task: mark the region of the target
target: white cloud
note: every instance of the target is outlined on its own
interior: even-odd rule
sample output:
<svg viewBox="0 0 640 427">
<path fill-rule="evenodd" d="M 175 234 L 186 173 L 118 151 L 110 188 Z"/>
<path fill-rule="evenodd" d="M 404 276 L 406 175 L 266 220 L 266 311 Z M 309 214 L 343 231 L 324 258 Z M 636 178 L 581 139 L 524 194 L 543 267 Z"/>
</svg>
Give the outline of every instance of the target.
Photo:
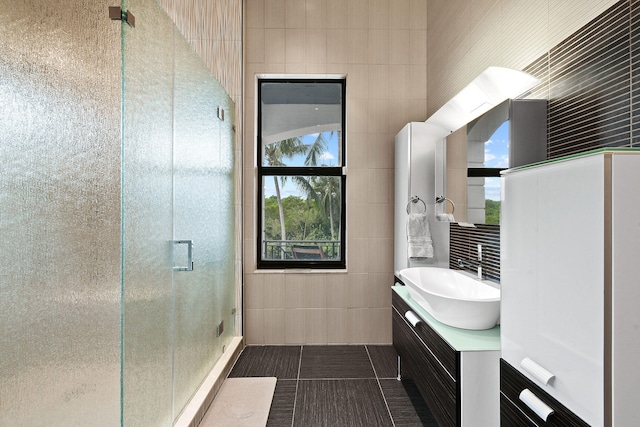
<svg viewBox="0 0 640 427">
<path fill-rule="evenodd" d="M 324 153 L 320 155 L 320 159 L 325 160 L 333 160 L 335 158 L 332 154 L 328 152 L 324 152 Z"/>
</svg>

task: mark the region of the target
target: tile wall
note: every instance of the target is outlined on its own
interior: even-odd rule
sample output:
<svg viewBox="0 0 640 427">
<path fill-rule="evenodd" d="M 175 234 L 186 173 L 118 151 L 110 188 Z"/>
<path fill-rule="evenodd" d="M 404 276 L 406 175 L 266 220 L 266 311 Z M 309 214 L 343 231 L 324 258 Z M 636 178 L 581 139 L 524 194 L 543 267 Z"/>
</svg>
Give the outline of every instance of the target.
<svg viewBox="0 0 640 427">
<path fill-rule="evenodd" d="M 640 28 L 640 1 L 621 0 L 524 69 L 543 81 L 532 93 L 533 97 L 547 98 L 549 102 L 548 117 L 548 158 L 555 158 L 599 148 L 640 146 L 640 115 L 636 112 L 640 96 L 637 84 L 640 73 L 640 41 L 638 37 Z"/>
<path fill-rule="evenodd" d="M 614 0 L 547 0 L 525 1 L 501 0 L 428 0 L 428 37 L 427 41 L 428 57 L 428 115 L 432 114 L 488 66 L 502 66 L 520 70 L 533 62 L 618 1 Z"/>
<path fill-rule="evenodd" d="M 427 4 L 424 0 L 245 0 L 245 53 L 244 234 L 245 336 L 248 344 L 326 344 L 391 343 L 391 296 L 389 288 L 393 281 L 393 194 L 394 136 L 408 122 L 426 120 L 426 82 Z M 256 73 L 299 74 L 345 74 L 347 78 L 347 271 L 340 273 L 264 272 L 256 271 L 254 122 Z"/>
<path fill-rule="evenodd" d="M 541 84 L 532 90 L 531 97 L 548 99 L 548 158 L 551 159 L 605 147 L 640 147 L 640 130 L 637 107 L 640 94 L 635 84 L 640 74 L 638 63 L 640 56 L 640 0 L 623 0 L 616 3 L 523 69 L 543 80 Z M 499 254 L 499 227 L 485 226 L 473 229 L 451 226 L 451 268 L 456 268 L 457 259 L 472 254 L 479 242 L 490 249 L 492 254 L 497 244 Z M 494 256 L 486 260 L 488 268 L 499 280 L 499 257 Z M 457 138 L 453 134 L 451 149 L 455 150 Z"/>
</svg>

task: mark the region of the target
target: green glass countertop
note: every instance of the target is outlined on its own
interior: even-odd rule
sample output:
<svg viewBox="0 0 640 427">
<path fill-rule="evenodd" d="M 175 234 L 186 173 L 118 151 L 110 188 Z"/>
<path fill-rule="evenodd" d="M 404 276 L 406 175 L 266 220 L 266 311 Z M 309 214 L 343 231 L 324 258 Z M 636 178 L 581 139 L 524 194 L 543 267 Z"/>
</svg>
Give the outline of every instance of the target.
<svg viewBox="0 0 640 427">
<path fill-rule="evenodd" d="M 419 316 L 457 351 L 498 351 L 501 349 L 500 332 L 500 326 L 485 330 L 470 330 L 458 328 L 446 325 L 436 320 L 419 305 L 416 301 L 412 299 L 406 286 L 397 285 L 392 287 L 392 290 L 398 294 L 412 309 Z"/>
</svg>

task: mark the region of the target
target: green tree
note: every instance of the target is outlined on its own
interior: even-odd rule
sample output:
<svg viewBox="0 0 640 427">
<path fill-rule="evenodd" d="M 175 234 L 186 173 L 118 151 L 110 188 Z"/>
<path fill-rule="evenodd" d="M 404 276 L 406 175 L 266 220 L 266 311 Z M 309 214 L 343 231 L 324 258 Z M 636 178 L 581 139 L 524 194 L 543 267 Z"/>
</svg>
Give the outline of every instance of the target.
<svg viewBox="0 0 640 427">
<path fill-rule="evenodd" d="M 315 177 L 313 184 L 314 190 L 318 197 L 317 198 L 318 204 L 322 212 L 328 214 L 329 219 L 330 235 L 331 240 L 336 240 L 336 224 L 334 216 L 334 212 L 340 210 L 340 181 L 338 177 L 328 176 L 321 177 Z"/>
<path fill-rule="evenodd" d="M 500 224 L 500 208 L 501 204 L 499 201 L 495 201 L 490 199 L 485 199 L 485 224 Z"/>
<path fill-rule="evenodd" d="M 299 155 L 305 155 L 304 166 L 317 166 L 319 157 L 327 150 L 327 142 L 323 134 L 320 132 L 312 144 L 305 144 L 300 137 L 290 138 L 265 145 L 264 150 L 264 155 L 267 166 L 286 166 L 284 160 L 293 158 Z M 287 180 L 287 176 L 280 177 L 280 183 L 278 182 L 278 177 L 273 176 L 278 208 L 278 213 L 280 222 L 282 246 L 281 256 L 284 260 L 285 254 L 285 241 L 287 240 L 286 225 L 284 210 L 280 189 L 280 184 L 284 186 Z M 292 177 L 293 182 L 308 196 L 317 201 L 317 196 L 310 182 L 302 176 Z"/>
</svg>

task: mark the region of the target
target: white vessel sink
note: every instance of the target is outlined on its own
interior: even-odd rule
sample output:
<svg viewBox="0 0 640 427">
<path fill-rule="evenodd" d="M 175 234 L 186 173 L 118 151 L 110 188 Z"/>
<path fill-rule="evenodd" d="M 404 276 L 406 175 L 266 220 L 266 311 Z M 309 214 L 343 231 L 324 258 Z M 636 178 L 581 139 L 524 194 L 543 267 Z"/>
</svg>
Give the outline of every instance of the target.
<svg viewBox="0 0 640 427">
<path fill-rule="evenodd" d="M 400 270 L 398 275 L 408 288 L 410 296 L 422 307 L 437 320 L 447 325 L 465 329 L 480 330 L 493 328 L 498 322 L 500 314 L 500 290 L 486 282 L 475 279 L 462 272 L 445 268 L 431 267 L 413 267 Z"/>
</svg>

